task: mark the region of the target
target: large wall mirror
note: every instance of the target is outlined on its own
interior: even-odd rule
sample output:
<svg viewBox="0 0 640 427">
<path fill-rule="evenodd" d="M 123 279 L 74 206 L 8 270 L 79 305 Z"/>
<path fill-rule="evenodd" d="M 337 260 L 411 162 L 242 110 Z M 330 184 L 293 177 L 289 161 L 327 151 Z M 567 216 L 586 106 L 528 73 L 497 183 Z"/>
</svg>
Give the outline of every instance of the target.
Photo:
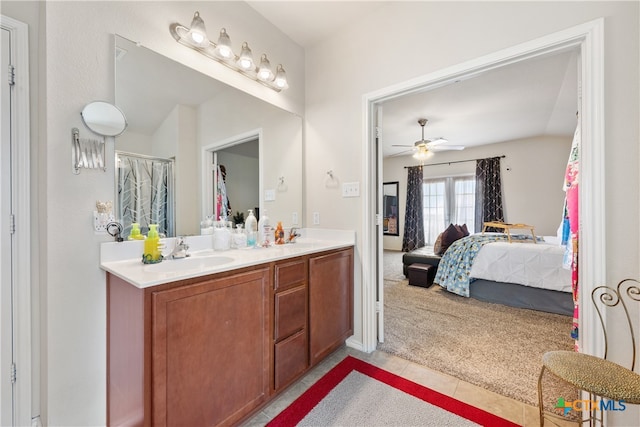
<svg viewBox="0 0 640 427">
<path fill-rule="evenodd" d="M 398 207 L 399 182 L 383 182 L 383 235 L 399 236 L 398 216 Z"/>
<path fill-rule="evenodd" d="M 262 213 L 267 211 L 272 222 L 281 221 L 285 227 L 302 226 L 297 219 L 302 217 L 302 118 L 222 83 L 206 75 L 116 34 L 116 63 L 115 102 L 127 118 L 128 128 L 116 141 L 116 216 L 122 222 L 126 236 L 132 222 L 139 222 L 144 230 L 148 222 L 166 224 L 159 227 L 167 236 L 199 234 L 201 221 L 207 216 L 218 217 L 222 205 L 228 208 L 227 220 L 233 220 L 240 212 L 246 219 L 247 209 L 257 209 Z"/>
</svg>

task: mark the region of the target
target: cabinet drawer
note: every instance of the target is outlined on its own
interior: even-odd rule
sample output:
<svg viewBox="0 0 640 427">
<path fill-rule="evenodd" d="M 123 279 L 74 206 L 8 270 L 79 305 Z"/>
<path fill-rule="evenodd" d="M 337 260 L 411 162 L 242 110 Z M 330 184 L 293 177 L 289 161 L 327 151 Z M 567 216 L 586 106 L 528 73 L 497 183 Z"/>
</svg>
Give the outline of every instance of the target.
<svg viewBox="0 0 640 427">
<path fill-rule="evenodd" d="M 274 289 L 277 291 L 286 289 L 290 287 L 302 284 L 307 282 L 307 263 L 305 259 L 300 259 L 292 261 L 280 263 L 275 266 L 275 272 Z"/>
<path fill-rule="evenodd" d="M 303 285 L 290 289 L 275 294 L 274 339 L 276 342 L 302 329 L 306 329 L 307 315 L 307 286 Z"/>
<path fill-rule="evenodd" d="M 287 385 L 308 368 L 308 349 L 307 330 L 305 329 L 275 345 L 275 359 L 274 382 L 274 388 L 277 390 L 282 387 Z"/>
</svg>

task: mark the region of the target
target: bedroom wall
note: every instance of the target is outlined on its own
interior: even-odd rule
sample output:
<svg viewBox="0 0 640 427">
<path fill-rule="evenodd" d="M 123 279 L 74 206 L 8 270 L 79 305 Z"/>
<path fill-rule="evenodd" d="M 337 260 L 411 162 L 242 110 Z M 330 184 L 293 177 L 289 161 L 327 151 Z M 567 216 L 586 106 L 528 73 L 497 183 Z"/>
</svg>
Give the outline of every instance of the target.
<svg viewBox="0 0 640 427">
<path fill-rule="evenodd" d="M 572 137 L 542 136 L 538 137 L 492 144 L 475 148 L 468 148 L 462 151 L 437 152 L 425 165 L 423 173 L 425 179 L 438 177 L 475 174 L 475 162 L 469 162 L 428 166 L 429 163 L 435 163 L 491 157 L 505 155 L 501 162 L 505 222 L 533 224 L 537 235 L 555 235 L 560 222 L 564 200 L 562 185 Z M 383 236 L 384 250 L 401 250 L 406 202 L 406 182 L 407 172 L 404 166 L 412 166 L 417 164 L 413 158 L 408 156 L 383 159 L 383 181 L 399 181 L 400 236 Z"/>
</svg>

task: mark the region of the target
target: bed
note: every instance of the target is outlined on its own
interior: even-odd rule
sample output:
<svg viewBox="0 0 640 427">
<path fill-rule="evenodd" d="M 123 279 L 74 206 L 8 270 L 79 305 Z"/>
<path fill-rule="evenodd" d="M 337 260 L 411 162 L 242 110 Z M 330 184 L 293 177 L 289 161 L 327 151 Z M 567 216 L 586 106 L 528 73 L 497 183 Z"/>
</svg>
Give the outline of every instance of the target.
<svg viewBox="0 0 640 427">
<path fill-rule="evenodd" d="M 472 297 L 480 300 L 565 315 L 573 315 L 573 303 L 571 291 L 571 271 L 563 267 L 564 248 L 556 244 L 542 241 L 534 241 L 508 243 L 505 235 L 501 233 L 488 233 L 468 236 L 454 242 L 444 254 L 440 260 L 434 282 L 451 292 L 467 297 Z M 518 238 L 526 240 L 525 235 Z"/>
</svg>

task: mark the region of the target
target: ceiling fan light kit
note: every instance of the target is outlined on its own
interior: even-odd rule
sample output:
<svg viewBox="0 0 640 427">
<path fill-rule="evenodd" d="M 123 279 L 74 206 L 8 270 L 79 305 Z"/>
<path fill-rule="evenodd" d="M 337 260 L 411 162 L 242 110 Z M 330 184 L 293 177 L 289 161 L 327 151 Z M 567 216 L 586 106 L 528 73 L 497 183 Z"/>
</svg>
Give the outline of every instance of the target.
<svg viewBox="0 0 640 427">
<path fill-rule="evenodd" d="M 439 137 L 431 139 L 425 139 L 424 134 L 424 128 L 428 120 L 424 118 L 419 118 L 418 123 L 422 128 L 421 132 L 422 138 L 414 143 L 413 146 L 412 151 L 414 151 L 413 158 L 414 158 L 422 162 L 426 159 L 432 156 L 435 151 L 463 150 L 465 147 L 461 145 L 442 145 L 448 143 L 448 140 L 442 137 Z M 395 145 L 393 146 L 412 147 L 408 145 Z M 395 155 L 403 155 L 399 153 Z"/>
</svg>

